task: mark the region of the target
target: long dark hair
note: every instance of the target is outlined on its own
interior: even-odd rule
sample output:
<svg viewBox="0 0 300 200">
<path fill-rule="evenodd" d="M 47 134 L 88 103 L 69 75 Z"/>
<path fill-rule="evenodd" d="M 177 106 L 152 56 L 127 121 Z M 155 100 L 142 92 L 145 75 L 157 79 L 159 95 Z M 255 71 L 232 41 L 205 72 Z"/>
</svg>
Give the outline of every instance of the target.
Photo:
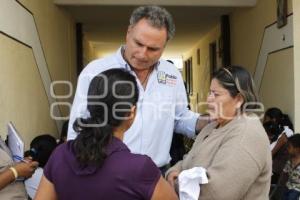
<svg viewBox="0 0 300 200">
<path fill-rule="evenodd" d="M 79 118 L 74 123 L 74 130 L 79 133 L 80 133 L 74 142 L 74 152 L 79 163 L 84 166 L 93 165 L 101 166 L 106 157 L 105 148 L 112 138 L 113 132 L 113 127 L 118 127 L 124 119 L 124 118 L 128 116 L 130 109 L 137 103 L 139 94 L 135 77 L 126 70 L 124 69 L 110 69 L 99 74 L 91 81 L 88 92 L 87 103 L 88 103 L 87 108 L 90 113 L 90 117 L 86 119 Z"/>
<path fill-rule="evenodd" d="M 289 138 L 288 139 L 288 143 L 290 144 L 295 148 L 300 148 L 300 134 L 299 133 L 295 133 L 294 135 Z"/>
<path fill-rule="evenodd" d="M 292 123 L 288 115 L 283 113 L 280 109 L 276 107 L 274 107 L 267 109 L 267 111 L 265 113 L 265 118 L 268 117 L 273 121 L 277 122 L 280 126 L 283 132 L 283 127 L 286 126 L 287 126 L 292 130 L 294 131 L 294 128 Z"/>
</svg>

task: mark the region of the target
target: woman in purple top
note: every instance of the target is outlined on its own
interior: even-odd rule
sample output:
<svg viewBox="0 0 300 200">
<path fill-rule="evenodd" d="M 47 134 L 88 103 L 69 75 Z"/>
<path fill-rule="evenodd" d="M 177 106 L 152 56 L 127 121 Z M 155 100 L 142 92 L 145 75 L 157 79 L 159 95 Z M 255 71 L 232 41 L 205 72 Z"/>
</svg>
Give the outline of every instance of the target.
<svg viewBox="0 0 300 200">
<path fill-rule="evenodd" d="M 35 199 L 38 200 L 52 200 L 56 199 L 65 200 L 93 200 L 97 200 L 101 199 L 106 200 L 170 200 L 177 199 L 175 192 L 170 186 L 162 177 L 159 170 L 148 156 L 133 154 L 122 141 L 125 131 L 130 128 L 135 116 L 136 105 L 138 98 L 138 89 L 135 77 L 123 69 L 111 69 L 101 73 L 92 80 L 88 92 L 88 109 L 90 113 L 90 118 L 86 119 L 77 119 L 73 126 L 79 133 L 78 137 L 74 140 L 58 146 L 50 158 L 44 170 L 44 174 Z"/>
</svg>

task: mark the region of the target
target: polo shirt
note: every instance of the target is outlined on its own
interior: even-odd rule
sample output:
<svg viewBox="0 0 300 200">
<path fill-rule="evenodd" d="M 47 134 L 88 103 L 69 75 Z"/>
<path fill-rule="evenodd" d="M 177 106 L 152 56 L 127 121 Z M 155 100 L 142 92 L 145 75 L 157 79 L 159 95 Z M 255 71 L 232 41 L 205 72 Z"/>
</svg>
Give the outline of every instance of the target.
<svg viewBox="0 0 300 200">
<path fill-rule="evenodd" d="M 145 90 L 137 77 L 137 81 L 139 90 L 139 97 L 137 105 L 137 111 L 135 119 L 129 130 L 127 130 L 124 136 L 124 142 L 132 152 L 149 156 L 155 163 L 159 167 L 163 166 L 169 163 L 170 159 L 169 153 L 173 132 L 181 133 L 190 137 L 195 136 L 195 127 L 199 115 L 187 109 L 187 97 L 181 74 L 174 65 L 160 58 L 149 77 L 146 89 Z M 125 68 L 136 77 L 135 73 L 124 59 L 121 53 L 121 47 L 114 55 L 93 61 L 84 68 L 79 77 L 77 88 L 70 115 L 68 134 L 68 140 L 76 138 L 77 134 L 73 129 L 73 125 L 76 118 L 85 118 L 89 117 L 89 113 L 87 109 L 87 94 L 90 83 L 93 78 L 100 73 L 106 70 L 114 68 Z"/>
</svg>

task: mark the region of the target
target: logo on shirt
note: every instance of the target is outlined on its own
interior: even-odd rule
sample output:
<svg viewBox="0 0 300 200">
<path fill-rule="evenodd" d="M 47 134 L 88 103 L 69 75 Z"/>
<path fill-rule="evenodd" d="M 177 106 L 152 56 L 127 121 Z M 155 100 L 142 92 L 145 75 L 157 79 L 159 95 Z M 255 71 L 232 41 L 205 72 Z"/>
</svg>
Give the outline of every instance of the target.
<svg viewBox="0 0 300 200">
<path fill-rule="evenodd" d="M 158 83 L 164 84 L 172 86 L 176 85 L 177 77 L 174 75 L 168 74 L 163 71 L 158 71 L 157 78 L 158 79 Z"/>
</svg>

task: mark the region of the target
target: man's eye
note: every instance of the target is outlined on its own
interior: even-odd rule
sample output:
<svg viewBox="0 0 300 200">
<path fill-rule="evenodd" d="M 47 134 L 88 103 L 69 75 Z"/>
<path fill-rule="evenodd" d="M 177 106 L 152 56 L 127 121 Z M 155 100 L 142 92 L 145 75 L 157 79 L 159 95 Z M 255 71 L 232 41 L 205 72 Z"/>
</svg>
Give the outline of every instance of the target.
<svg viewBox="0 0 300 200">
<path fill-rule="evenodd" d="M 151 51 L 157 51 L 159 49 L 155 48 L 147 48 Z"/>
<path fill-rule="evenodd" d="M 139 47 L 143 46 L 141 43 L 137 42 L 136 43 Z"/>
</svg>

